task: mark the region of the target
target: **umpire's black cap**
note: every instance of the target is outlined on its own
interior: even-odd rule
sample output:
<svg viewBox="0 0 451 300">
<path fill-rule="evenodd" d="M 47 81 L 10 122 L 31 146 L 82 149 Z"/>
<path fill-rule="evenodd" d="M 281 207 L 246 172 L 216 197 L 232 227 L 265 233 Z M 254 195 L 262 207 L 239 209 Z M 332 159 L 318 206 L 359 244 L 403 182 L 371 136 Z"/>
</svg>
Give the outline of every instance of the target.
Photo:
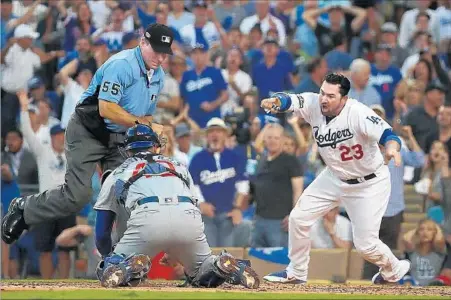
<svg viewBox="0 0 451 300">
<path fill-rule="evenodd" d="M 172 55 L 173 53 L 171 47 L 174 37 L 173 31 L 168 27 L 162 24 L 155 23 L 148 26 L 144 35 L 151 45 L 154 51 L 161 53 L 166 53 Z"/>
</svg>

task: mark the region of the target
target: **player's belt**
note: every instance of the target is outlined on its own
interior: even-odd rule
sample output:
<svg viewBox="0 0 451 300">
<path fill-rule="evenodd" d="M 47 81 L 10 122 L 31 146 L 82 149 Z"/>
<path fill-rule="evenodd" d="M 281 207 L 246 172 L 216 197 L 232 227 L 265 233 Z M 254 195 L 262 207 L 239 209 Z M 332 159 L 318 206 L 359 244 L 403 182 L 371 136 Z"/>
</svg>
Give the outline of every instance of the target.
<svg viewBox="0 0 451 300">
<path fill-rule="evenodd" d="M 142 205 L 148 203 L 158 203 L 160 202 L 160 198 L 157 196 L 150 196 L 152 197 L 148 197 L 138 200 L 137 203 L 138 205 Z M 195 201 L 191 198 L 187 196 L 178 196 L 177 198 L 179 203 L 184 202 L 195 204 Z M 165 202 L 166 201 L 166 199 L 169 204 L 172 199 L 173 198 L 164 198 Z"/>
<path fill-rule="evenodd" d="M 345 180 L 343 181 L 349 184 L 356 184 L 361 183 L 365 181 L 367 181 L 376 177 L 377 177 L 375 173 L 374 173 L 367 175 L 362 178 L 354 179 Z"/>
</svg>

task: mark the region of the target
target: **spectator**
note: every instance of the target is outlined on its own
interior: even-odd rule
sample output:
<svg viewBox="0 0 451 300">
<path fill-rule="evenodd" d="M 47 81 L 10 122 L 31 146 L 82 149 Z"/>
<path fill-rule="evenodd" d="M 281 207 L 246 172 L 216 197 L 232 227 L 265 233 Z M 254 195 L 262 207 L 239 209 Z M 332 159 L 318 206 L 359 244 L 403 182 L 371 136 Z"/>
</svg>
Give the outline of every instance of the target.
<svg viewBox="0 0 451 300">
<path fill-rule="evenodd" d="M 432 2 L 429 0 L 416 0 L 417 8 L 412 9 L 405 12 L 402 17 L 400 25 L 400 32 L 398 40 L 399 45 L 403 48 L 407 48 L 411 39 L 414 35 L 417 27 L 416 22 L 417 15 L 421 12 L 427 13 L 430 17 L 429 27 L 429 31 L 432 32 L 435 25 L 435 11 L 428 8 Z"/>
<path fill-rule="evenodd" d="M 448 46 L 450 42 L 451 38 L 451 4 L 449 0 L 437 0 L 438 7 L 435 12 L 436 21 L 435 34 L 437 41 L 438 46 L 442 52 L 448 52 Z"/>
<path fill-rule="evenodd" d="M 64 52 L 57 52 L 53 51 L 49 53 L 44 52 L 38 48 L 32 47 L 33 40 L 37 39 L 39 34 L 32 29 L 29 25 L 21 24 L 14 30 L 14 38 L 10 39 L 7 46 L 2 49 L 0 61 L 4 66 L 2 71 L 1 82 L 2 112 L 2 138 L 9 129 L 14 127 L 16 115 L 19 109 L 17 99 L 15 93 L 19 90 L 27 87 L 28 80 L 32 78 L 35 71 L 42 65 L 59 56 L 63 56 Z"/>
<path fill-rule="evenodd" d="M 433 220 L 422 220 L 419 223 L 417 228 L 406 233 L 403 237 L 403 242 L 410 261 L 412 264 L 410 274 L 414 281 L 421 286 L 426 286 L 437 277 L 440 273 L 442 265 L 445 259 L 445 241 L 443 233 L 440 227 Z"/>
<path fill-rule="evenodd" d="M 244 95 L 251 90 L 252 86 L 252 80 L 250 76 L 245 72 L 240 69 L 243 63 L 243 54 L 239 48 L 233 48 L 228 51 L 227 56 L 227 65 L 225 69 L 222 69 L 222 75 L 225 80 L 228 84 L 228 93 L 229 97 L 227 101 L 221 106 L 221 116 L 225 115 L 232 112 L 234 108 L 238 107 L 242 101 Z"/>
<path fill-rule="evenodd" d="M 64 129 L 58 124 L 52 126 L 50 130 L 51 139 L 51 143 L 50 147 L 43 145 L 33 131 L 31 125 L 28 110 L 28 99 L 25 91 L 19 91 L 18 96 L 21 107 L 21 129 L 30 149 L 36 160 L 38 165 L 39 185 L 39 191 L 42 192 L 64 183 L 66 168 L 66 158 L 64 152 Z M 53 267 L 52 256 L 52 252 L 55 246 L 55 239 L 65 229 L 75 226 L 76 220 L 76 215 L 74 214 L 64 218 L 47 223 L 43 223 L 33 227 L 33 232 L 37 235 L 36 244 L 36 249 L 40 252 L 40 270 L 42 278 L 47 279 L 52 278 L 55 271 Z M 58 252 L 58 274 L 60 278 L 69 278 L 70 262 L 69 252 L 72 248 L 60 248 Z"/>
<path fill-rule="evenodd" d="M 157 6 L 155 10 L 156 23 L 163 24 L 169 27 L 172 31 L 174 35 L 174 41 L 171 46 L 172 50 L 177 51 L 175 50 L 181 51 L 181 47 L 182 41 L 179 31 L 168 22 L 168 17 L 169 13 L 168 4 L 160 2 Z"/>
<path fill-rule="evenodd" d="M 182 54 L 174 53 L 174 55 L 169 58 L 168 59 L 168 60 L 170 64 L 170 73 L 173 78 L 180 84 L 182 80 L 184 72 L 187 70 L 187 65 L 185 56 Z"/>
<path fill-rule="evenodd" d="M 117 53 L 123 49 L 122 39 L 124 35 L 128 31 L 124 25 L 124 21 L 126 17 L 124 7 L 120 5 L 115 7 L 112 11 L 111 16 L 111 22 L 107 25 L 102 28 L 97 29 L 92 35 L 94 40 L 100 38 L 106 41 L 109 51 L 113 53 Z"/>
<path fill-rule="evenodd" d="M 339 207 L 335 207 L 324 215 L 322 219 L 320 219 L 313 224 L 311 228 L 310 236 L 312 243 L 312 248 L 323 249 L 352 249 L 352 229 L 351 222 L 346 218 L 339 214 Z"/>
<path fill-rule="evenodd" d="M 194 63 L 194 70 L 189 70 L 184 72 L 180 86 L 180 93 L 185 103 L 190 105 L 190 112 L 189 116 L 202 128 L 206 125 L 207 121 L 213 117 L 220 117 L 220 106 L 228 100 L 227 85 L 222 75 L 220 70 L 207 65 L 208 61 L 208 45 L 204 44 L 198 43 L 191 52 L 191 57 Z"/>
<path fill-rule="evenodd" d="M 75 110 L 76 105 L 81 98 L 81 96 L 86 89 L 88 88 L 94 74 L 88 69 L 82 69 L 77 75 L 74 81 L 66 72 L 61 72 L 57 75 L 57 79 L 58 79 L 63 88 L 64 101 L 62 109 L 61 120 L 61 127 L 66 128 L 70 118 L 72 114 Z"/>
<path fill-rule="evenodd" d="M 128 32 L 123 35 L 122 40 L 123 49 L 132 49 L 138 46 L 139 46 L 139 39 L 140 35 L 134 32 Z"/>
<path fill-rule="evenodd" d="M 37 102 L 36 104 L 38 111 L 37 117 L 40 125 L 37 131 L 36 130 L 36 135 L 38 139 L 42 145 L 51 146 L 50 139 L 50 128 L 57 124 L 61 122 L 51 115 L 51 105 L 48 101 L 44 99 Z"/>
<path fill-rule="evenodd" d="M 37 30 L 38 23 L 45 18 L 48 8 L 47 6 L 41 3 L 43 1 L 23 0 L 21 1 L 13 1 L 13 14 L 18 18 L 24 17 L 24 16 L 28 15 L 26 19 L 27 20 L 20 24 L 26 24 L 30 25 L 33 30 Z M 30 16 L 28 14 L 31 12 Z"/>
<path fill-rule="evenodd" d="M 29 80 L 27 84 L 29 93 L 30 93 L 31 101 L 36 104 L 40 101 L 44 101 L 50 104 L 52 108 L 51 112 L 52 118 L 56 118 L 60 115 L 61 109 L 61 99 L 55 91 L 51 91 L 47 90 L 44 82 L 42 78 L 38 76 L 35 76 Z"/>
<path fill-rule="evenodd" d="M 381 97 L 376 89 L 369 83 L 368 84 L 371 72 L 371 67 L 370 63 L 363 59 L 359 58 L 352 61 L 350 66 L 350 70 L 351 88 L 348 94 L 349 97 L 357 100 L 363 103 L 369 107 L 372 105 L 382 105 Z"/>
<path fill-rule="evenodd" d="M 287 35 L 287 36 L 291 36 L 292 32 L 292 28 L 290 20 L 291 10 L 296 4 L 292 1 L 284 0 L 280 0 L 275 2 L 275 4 L 270 5 L 270 11 L 271 15 L 272 15 L 281 21 L 284 26 L 285 31 Z"/>
<path fill-rule="evenodd" d="M 417 81 L 421 82 L 424 86 L 428 86 L 433 80 L 432 78 L 433 74 L 432 64 L 426 59 L 421 58 L 418 62 L 417 62 L 412 71 L 412 73 L 411 77 Z"/>
<path fill-rule="evenodd" d="M 259 161 L 253 183 L 253 199 L 256 204 L 256 213 L 252 235 L 252 247 L 288 247 L 288 217 L 293 207 L 296 203 L 302 192 L 303 188 L 303 181 L 301 165 L 297 159 L 292 155 L 283 152 L 283 127 L 278 124 L 270 124 L 266 129 L 264 135 L 264 142 L 267 152 L 266 156 Z M 273 191 L 277 191 L 276 195 Z"/>
<path fill-rule="evenodd" d="M 95 17 L 92 21 L 95 28 L 102 28 L 106 25 L 111 14 L 111 8 L 115 5 L 113 4 L 117 4 L 117 1 L 112 2 L 108 1 L 87 1 L 90 10 Z"/>
<path fill-rule="evenodd" d="M 175 131 L 176 145 L 177 143 L 178 150 L 186 154 L 188 158 L 188 163 L 190 163 L 192 159 L 196 154 L 202 150 L 202 147 L 197 146 L 192 143 L 192 131 L 190 127 L 185 123 L 181 123 L 176 126 Z"/>
<path fill-rule="evenodd" d="M 445 103 L 445 105 L 440 108 L 437 116 L 438 130 L 431 133 L 426 139 L 426 153 L 429 153 L 430 148 L 434 141 L 440 141 L 445 145 L 448 150 L 451 150 L 451 103 Z M 450 156 L 448 161 L 451 161 L 451 156 Z M 451 152 L 449 154 L 451 155 Z"/>
<path fill-rule="evenodd" d="M 31 152 L 24 148 L 23 137 L 22 133 L 18 129 L 13 129 L 6 134 L 5 141 L 6 146 L 4 152 L 2 152 L 2 174 L 4 178 L 10 181 L 12 180 L 16 180 L 17 184 L 37 185 L 39 183 L 38 178 L 38 170 L 36 162 Z"/>
<path fill-rule="evenodd" d="M 299 49 L 301 51 L 301 55 L 308 59 L 315 57 L 319 55 L 318 40 L 313 29 L 306 23 L 304 21 L 302 17 L 303 12 L 309 10 L 313 10 L 318 8 L 318 1 L 303 1 L 302 5 L 298 5 L 295 11 L 295 15 L 293 18 L 295 19 L 295 23 L 297 27 L 294 34 L 293 41 L 295 44 L 295 49 Z M 327 21 L 328 17 L 327 12 L 319 17 L 323 22 L 323 20 Z"/>
<path fill-rule="evenodd" d="M 171 24 L 176 30 L 180 32 L 183 27 L 187 25 L 194 24 L 195 20 L 195 17 L 193 13 L 186 11 L 185 12 L 184 1 L 170 1 L 171 10 L 168 16 L 168 24 Z"/>
<path fill-rule="evenodd" d="M 249 237 L 243 232 L 242 219 L 242 209 L 245 198 L 249 191 L 249 183 L 245 171 L 246 162 L 245 157 L 241 157 L 232 150 L 225 148 L 225 143 L 229 130 L 224 121 L 218 118 L 212 118 L 207 124 L 206 128 L 207 132 L 207 148 L 201 151 L 194 156 L 190 164 L 189 170 L 193 178 L 193 181 L 198 191 L 199 207 L 202 213 L 205 225 L 205 232 L 208 242 L 211 247 L 220 247 L 247 246 Z"/>
<path fill-rule="evenodd" d="M 284 152 L 296 156 L 302 163 L 302 159 L 309 149 L 308 135 L 306 136 L 302 130 L 301 126 L 305 124 L 305 123 L 300 124 L 303 120 L 298 116 L 294 115 L 286 121 L 290 124 L 294 133 L 294 136 L 288 135 L 288 140 L 285 141 L 290 145 L 285 144 L 286 148 L 287 146 L 293 150 L 289 151 L 285 148 Z"/>
<path fill-rule="evenodd" d="M 244 18 L 246 17 L 246 12 L 242 6 L 238 4 L 238 6 L 236 1 L 230 0 L 224 0 L 218 3 L 213 6 L 215 14 L 218 20 L 221 24 L 224 30 L 228 31 L 232 28 L 239 26 Z"/>
<path fill-rule="evenodd" d="M 180 111 L 181 107 L 181 102 L 179 84 L 176 79 L 174 79 L 169 71 L 169 59 L 167 59 L 162 63 L 162 67 L 165 72 L 164 86 L 160 93 L 159 99 L 157 103 L 157 107 L 154 115 L 154 119 L 157 123 L 161 123 L 170 121 L 175 118 L 176 114 Z"/>
<path fill-rule="evenodd" d="M 378 92 L 381 98 L 382 104 L 386 112 L 387 119 L 392 120 L 394 113 L 394 106 L 393 104 L 395 88 L 402 78 L 400 70 L 391 63 L 392 55 L 392 50 L 389 45 L 379 44 L 375 56 L 375 63 L 371 67 L 370 84 L 374 86 Z"/>
<path fill-rule="evenodd" d="M 443 156 L 442 171 L 441 184 L 443 196 L 441 204 L 443 208 L 444 216 L 443 231 L 444 231 L 448 254 L 443 266 L 442 270 L 439 275 L 429 284 L 434 285 L 450 285 L 451 279 L 451 257 L 450 253 L 451 247 L 451 191 L 450 170 L 449 166 L 450 160 L 445 156 Z"/>
<path fill-rule="evenodd" d="M 66 71 L 71 76 L 75 75 L 79 70 L 85 69 L 89 69 L 94 75 L 97 69 L 97 63 L 93 55 L 95 51 L 91 40 L 89 36 L 81 36 L 76 43 L 76 49 L 66 55 L 58 65 L 58 68 L 60 71 L 65 67 L 70 70 Z M 65 66 L 70 65 L 67 67 Z"/>
<path fill-rule="evenodd" d="M 441 61 L 438 56 L 437 49 L 437 48 L 433 43 L 431 46 L 430 52 L 433 65 L 438 79 L 442 85 L 446 87 L 450 87 L 451 85 L 451 79 L 447 72 L 443 67 Z M 451 88 L 447 88 L 445 99 L 446 102 L 451 103 Z"/>
<path fill-rule="evenodd" d="M 226 36 L 224 31 L 214 15 L 214 13 L 204 0 L 195 0 L 193 6 L 193 12 L 195 16 L 195 21 L 193 24 L 189 24 L 180 29 L 180 36 L 187 50 L 194 48 L 196 43 L 201 43 L 206 45 L 210 48 L 217 47 L 221 41 L 222 38 Z"/>
<path fill-rule="evenodd" d="M 438 131 L 438 126 L 436 119 L 440 108 L 444 102 L 444 88 L 441 84 L 433 83 L 427 87 L 424 101 L 422 106 L 419 106 L 411 110 L 407 115 L 404 121 L 404 125 L 412 126 L 412 131 L 421 148 L 425 151 L 427 148 L 426 140 L 431 133 Z"/>
<path fill-rule="evenodd" d="M 109 52 L 106 41 L 102 39 L 99 39 L 93 43 L 93 48 L 94 60 L 95 58 L 97 68 L 101 67 L 111 56 L 112 54 Z"/>
<path fill-rule="evenodd" d="M 404 193 L 404 179 L 406 166 L 417 168 L 421 168 L 425 163 L 425 154 L 418 144 L 412 132 L 411 126 L 404 126 L 401 131 L 402 141 L 401 151 L 402 162 L 400 166 L 396 166 L 392 160 L 388 164 L 390 175 L 391 187 L 391 191 L 387 207 L 380 226 L 379 234 L 381 241 L 387 245 L 391 249 L 397 249 L 401 225 L 404 219 L 405 202 Z M 363 278 L 367 279 L 371 279 L 373 275 L 377 272 L 377 266 L 366 262 L 364 268 L 364 273 Z M 386 119 L 384 109 L 379 105 L 370 106 L 382 119 Z"/>
<path fill-rule="evenodd" d="M 77 7 L 77 11 L 75 16 L 69 15 L 67 11 L 63 10 L 61 12 L 61 18 L 65 19 L 64 24 L 65 28 L 65 32 L 63 44 L 63 49 L 67 52 L 73 51 L 75 47 L 77 39 L 85 35 L 89 36 L 95 32 L 96 30 L 92 22 L 92 14 L 90 9 L 87 3 L 81 2 Z"/>
<path fill-rule="evenodd" d="M 5 47 L 7 43 L 9 38 L 11 37 L 15 27 L 18 22 L 16 16 L 13 15 L 12 10 L 13 6 L 12 5 L 12 0 L 8 0 L 10 1 L 2 1 L 2 4 L 0 8 L 1 16 L 1 31 L 0 33 L 1 37 L 0 44 L 0 48 L 1 48 Z M 28 14 L 31 15 L 32 11 L 31 9 Z"/>
<path fill-rule="evenodd" d="M 354 35 L 359 32 L 365 21 L 366 17 L 366 12 L 364 9 L 354 6 L 341 6 L 331 5 L 326 7 L 308 10 L 303 13 L 303 19 L 310 27 L 314 31 L 319 43 L 319 54 L 324 55 L 334 47 L 331 37 L 333 33 L 342 32 L 344 33 L 347 49 L 350 49 L 351 40 Z M 330 28 L 318 22 L 318 17 L 324 13 L 328 13 L 330 24 Z"/>
<path fill-rule="evenodd" d="M 408 77 L 412 76 L 412 72 L 415 66 L 419 60 L 427 55 L 429 58 L 429 49 L 431 46 L 431 37 L 428 33 L 424 32 L 418 32 L 414 37 L 413 45 L 411 47 L 411 56 L 407 57 L 402 66 L 401 71 L 404 77 Z"/>
<path fill-rule="evenodd" d="M 180 151 L 176 145 L 176 143 L 174 133 L 174 127 L 171 125 L 167 126 L 166 126 L 162 134 L 162 139 L 164 142 L 161 153 L 165 156 L 171 158 L 188 167 L 189 163 L 189 161 L 188 157 L 186 153 Z"/>
<path fill-rule="evenodd" d="M 275 91 L 285 91 L 293 89 L 290 75 L 292 71 L 287 69 L 283 62 L 278 56 L 280 49 L 277 40 L 270 38 L 266 38 L 263 45 L 263 51 L 264 57 L 262 61 L 254 65 L 252 71 L 252 79 L 259 92 L 259 96 L 260 100 L 271 96 Z"/>
<path fill-rule="evenodd" d="M 381 36 L 380 43 L 390 45 L 392 52 L 392 62 L 396 67 L 401 68 L 405 60 L 409 56 L 409 52 L 407 49 L 403 48 L 398 45 L 398 27 L 395 23 L 391 22 L 385 22 L 381 27 Z"/>
<path fill-rule="evenodd" d="M 342 32 L 338 32 L 333 34 L 332 38 L 332 42 L 334 49 L 326 53 L 325 56 L 329 70 L 329 72 L 344 71 L 348 70 L 353 60 L 352 56 L 348 52 L 345 37 Z"/>
<path fill-rule="evenodd" d="M 439 141 L 434 141 L 431 146 L 430 151 L 428 155 L 428 160 L 423 172 L 421 180 L 415 184 L 415 188 L 417 192 L 426 196 L 426 208 L 428 209 L 433 206 L 440 205 L 441 199 L 442 199 L 440 181 L 441 175 L 440 173 L 443 168 L 443 162 L 444 162 L 442 158 L 444 155 L 449 156 L 449 151 L 443 143 Z"/>
<path fill-rule="evenodd" d="M 286 38 L 287 39 L 284 25 L 279 19 L 270 14 L 270 5 L 268 0 L 262 0 L 255 3 L 256 10 L 256 14 L 245 18 L 240 25 L 240 29 L 243 34 L 246 35 L 250 34 L 251 29 L 258 24 L 259 24 L 264 37 L 266 37 L 267 32 L 271 29 L 276 29 L 279 37 L 278 44 L 282 46 L 285 46 L 287 42 Z"/>
<path fill-rule="evenodd" d="M 324 78 L 328 71 L 327 61 L 323 57 L 318 57 L 311 60 L 307 65 L 306 70 L 308 74 L 306 77 L 301 80 L 294 90 L 295 93 L 299 93 L 310 92 L 319 93 L 320 86 Z"/>
</svg>

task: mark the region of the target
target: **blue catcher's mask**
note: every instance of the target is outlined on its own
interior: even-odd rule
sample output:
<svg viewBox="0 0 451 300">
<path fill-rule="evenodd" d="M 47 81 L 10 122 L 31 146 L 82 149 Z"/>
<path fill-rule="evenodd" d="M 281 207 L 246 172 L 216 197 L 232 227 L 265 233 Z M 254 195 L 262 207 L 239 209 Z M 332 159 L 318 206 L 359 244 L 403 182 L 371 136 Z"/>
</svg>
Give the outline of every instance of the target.
<svg viewBox="0 0 451 300">
<path fill-rule="evenodd" d="M 139 123 L 132 127 L 127 130 L 126 135 L 124 142 L 125 146 L 125 150 L 140 149 L 147 149 L 155 146 L 157 147 L 161 147 L 161 144 L 158 135 L 154 132 L 150 126 L 143 124 L 139 124 Z"/>
</svg>

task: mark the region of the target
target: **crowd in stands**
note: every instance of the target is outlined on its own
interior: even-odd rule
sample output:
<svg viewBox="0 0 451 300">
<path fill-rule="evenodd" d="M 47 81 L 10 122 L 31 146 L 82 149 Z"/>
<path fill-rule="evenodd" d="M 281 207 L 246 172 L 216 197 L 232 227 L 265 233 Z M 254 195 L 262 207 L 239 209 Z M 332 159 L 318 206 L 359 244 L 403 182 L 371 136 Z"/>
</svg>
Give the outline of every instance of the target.
<svg viewBox="0 0 451 300">
<path fill-rule="evenodd" d="M 116 52 L 137 47 L 145 27 L 156 22 L 168 25 L 174 32 L 173 54 L 163 65 L 166 76 L 154 119 L 165 126 L 163 153 L 187 165 L 197 189 L 208 242 L 213 247 L 288 247 L 288 215 L 302 191 L 325 168 L 309 125 L 303 120 L 289 114 L 267 115 L 259 106 L 260 100 L 280 91 L 318 93 L 324 76 L 331 71 L 346 74 L 353 84 L 348 95 L 367 105 L 392 125 L 403 141 L 403 166 L 397 167 L 390 161 L 392 188 L 389 204 L 381 225 L 380 237 L 391 249 L 399 249 L 412 260 L 411 281 L 418 285 L 451 284 L 451 137 L 451 0 L 276 0 L 135 0 L 1 0 L 1 203 L 3 215 L 14 197 L 52 188 L 63 182 L 66 165 L 64 135 L 66 125 L 78 101 L 99 67 Z M 97 168 L 92 177 L 94 195 L 90 204 L 77 214 L 32 228 L 10 247 L 2 242 L 2 278 L 37 276 L 45 278 L 92 277 L 99 257 L 95 249 L 92 228 L 96 221 L 92 206 L 101 187 L 102 169 Z M 313 248 L 353 248 L 351 224 L 344 209 L 340 207 L 329 212 L 312 227 L 311 238 Z M 419 210 L 410 211 L 405 192 L 409 187 L 424 201 Z M 409 231 L 402 231 L 406 215 L 412 212 L 424 215 Z M 87 258 L 88 268 L 70 268 L 74 259 Z M 374 272 L 374 268 L 368 264 L 362 272 L 367 280 Z"/>
</svg>

